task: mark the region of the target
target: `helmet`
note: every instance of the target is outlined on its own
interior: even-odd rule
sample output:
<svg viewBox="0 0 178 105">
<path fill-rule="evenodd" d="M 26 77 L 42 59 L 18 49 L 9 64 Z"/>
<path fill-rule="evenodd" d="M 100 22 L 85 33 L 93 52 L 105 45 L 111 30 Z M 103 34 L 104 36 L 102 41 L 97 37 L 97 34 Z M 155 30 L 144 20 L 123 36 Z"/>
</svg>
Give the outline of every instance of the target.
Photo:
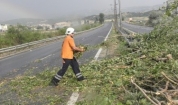
<svg viewBox="0 0 178 105">
<path fill-rule="evenodd" d="M 64 34 L 68 35 L 66 34 L 70 34 L 74 33 L 74 28 L 67 28 L 66 31 L 67 32 Z"/>
</svg>

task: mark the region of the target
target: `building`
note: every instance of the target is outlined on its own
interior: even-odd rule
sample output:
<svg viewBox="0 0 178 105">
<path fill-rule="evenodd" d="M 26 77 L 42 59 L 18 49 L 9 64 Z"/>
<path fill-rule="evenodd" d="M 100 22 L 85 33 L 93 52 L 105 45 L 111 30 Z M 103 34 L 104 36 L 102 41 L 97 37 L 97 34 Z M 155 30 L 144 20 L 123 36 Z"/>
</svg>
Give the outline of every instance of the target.
<svg viewBox="0 0 178 105">
<path fill-rule="evenodd" d="M 37 26 L 42 28 L 40 29 L 47 30 L 51 30 L 52 29 L 52 25 L 48 24 L 40 24 Z"/>
<path fill-rule="evenodd" d="M 89 22 L 88 20 L 89 24 L 94 24 L 95 23 L 94 20 L 89 20 Z"/>
<path fill-rule="evenodd" d="M 85 21 L 83 20 L 82 19 L 80 23 L 81 25 L 85 24 Z"/>
<path fill-rule="evenodd" d="M 69 22 L 60 22 L 55 24 L 54 23 L 54 27 L 55 29 L 59 28 L 70 27 L 71 25 L 71 23 Z"/>
<path fill-rule="evenodd" d="M 0 32 L 3 32 L 8 30 L 8 26 L 5 24 L 0 24 Z"/>
<path fill-rule="evenodd" d="M 129 22 L 133 21 L 133 18 L 129 18 Z"/>
</svg>

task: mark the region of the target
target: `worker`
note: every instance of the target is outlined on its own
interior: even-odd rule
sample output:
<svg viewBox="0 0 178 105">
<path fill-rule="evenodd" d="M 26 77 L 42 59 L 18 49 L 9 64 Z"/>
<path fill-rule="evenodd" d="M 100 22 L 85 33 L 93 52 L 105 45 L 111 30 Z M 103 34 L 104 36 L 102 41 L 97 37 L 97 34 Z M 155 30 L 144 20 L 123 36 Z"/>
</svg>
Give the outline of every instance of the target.
<svg viewBox="0 0 178 105">
<path fill-rule="evenodd" d="M 60 81 L 66 72 L 70 64 L 70 66 L 71 66 L 74 73 L 78 81 L 81 81 L 85 79 L 83 75 L 81 73 L 79 67 L 79 65 L 75 57 L 74 56 L 74 51 L 84 52 L 85 50 L 81 48 L 77 47 L 76 46 L 73 38 L 75 31 L 74 33 L 74 28 L 67 28 L 65 35 L 66 33 L 66 37 L 65 37 L 62 45 L 61 54 L 63 64 L 62 67 L 52 79 L 51 82 L 53 85 L 57 86 Z"/>
</svg>

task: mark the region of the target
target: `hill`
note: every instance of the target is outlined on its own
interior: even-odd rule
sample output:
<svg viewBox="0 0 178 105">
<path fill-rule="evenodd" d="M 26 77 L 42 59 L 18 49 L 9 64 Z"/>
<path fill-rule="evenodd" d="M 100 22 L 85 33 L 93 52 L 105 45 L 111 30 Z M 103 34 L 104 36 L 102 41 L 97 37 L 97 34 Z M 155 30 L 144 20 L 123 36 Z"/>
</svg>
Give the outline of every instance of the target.
<svg viewBox="0 0 178 105">
<path fill-rule="evenodd" d="M 20 19 L 15 19 L 2 22 L 0 23 L 4 24 L 17 25 L 15 24 L 28 25 L 32 25 L 46 22 L 46 20 L 42 19 L 26 18 L 18 18 Z"/>
<path fill-rule="evenodd" d="M 155 5 L 153 6 L 144 6 L 134 7 L 130 7 L 122 9 L 122 12 L 145 12 L 155 10 L 157 10 L 163 6 L 164 5 Z"/>
<path fill-rule="evenodd" d="M 80 16 L 69 16 L 67 17 L 59 17 L 47 19 L 42 19 L 28 18 L 22 18 L 10 20 L 1 22 L 1 24 L 7 24 L 14 25 L 18 24 L 25 25 L 30 25 L 45 24 L 52 24 L 50 25 L 57 23 L 57 22 L 66 21 L 71 21 L 79 19 L 81 19 L 84 17 Z"/>
</svg>

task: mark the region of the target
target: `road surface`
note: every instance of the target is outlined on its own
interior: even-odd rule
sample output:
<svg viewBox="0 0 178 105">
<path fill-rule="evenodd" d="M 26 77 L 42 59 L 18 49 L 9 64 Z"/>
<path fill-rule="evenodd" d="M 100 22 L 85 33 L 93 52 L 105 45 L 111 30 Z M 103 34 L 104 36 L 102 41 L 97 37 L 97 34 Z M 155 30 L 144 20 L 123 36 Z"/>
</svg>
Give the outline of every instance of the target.
<svg viewBox="0 0 178 105">
<path fill-rule="evenodd" d="M 145 33 L 149 33 L 154 29 L 152 27 L 148 27 L 135 25 L 129 24 L 125 22 L 122 22 L 122 27 L 123 27 L 137 33 L 143 34 Z"/>
<path fill-rule="evenodd" d="M 60 56 L 60 52 L 62 43 L 62 39 L 58 41 L 45 46 L 26 52 L 18 54 L 14 56 L 10 57 L 0 60 L 0 78 L 12 76 L 14 76 L 18 74 L 25 72 L 23 71 L 32 70 L 36 72 L 34 73 L 40 72 L 46 70 L 46 68 L 58 67 L 59 70 L 62 63 Z M 95 30 L 90 31 L 79 35 L 74 36 L 75 42 L 76 44 L 91 45 L 89 46 L 96 45 L 102 43 L 110 30 L 112 25 L 112 23 L 107 23 L 103 26 Z M 149 33 L 154 28 L 139 26 L 133 25 L 123 22 L 122 25 L 123 27 L 128 29 L 137 33 Z M 91 61 L 97 53 L 98 49 L 93 49 L 95 50 L 89 51 L 84 53 L 81 59 L 79 59 L 79 62 L 86 63 L 87 61 Z"/>
<path fill-rule="evenodd" d="M 62 63 L 60 56 L 60 52 L 62 43 L 62 40 L 57 41 L 59 42 L 55 42 L 45 46 L 26 52 L 18 54 L 14 56 L 10 57 L 0 60 L 0 78 L 9 77 L 15 76 L 15 75 L 23 73 L 24 71 L 31 70 L 35 71 L 35 73 L 43 71 L 47 68 L 56 67 L 58 67 L 59 70 Z M 82 34 L 74 36 L 74 39 L 76 44 L 91 45 L 96 45 L 102 43 L 110 30 L 112 26 L 112 23 L 107 23 L 103 26 L 99 28 Z M 95 49 L 91 51 L 85 52 L 83 56 L 79 61 L 84 63 L 88 61 L 89 60 L 93 59 L 98 50 L 99 49 Z"/>
</svg>

